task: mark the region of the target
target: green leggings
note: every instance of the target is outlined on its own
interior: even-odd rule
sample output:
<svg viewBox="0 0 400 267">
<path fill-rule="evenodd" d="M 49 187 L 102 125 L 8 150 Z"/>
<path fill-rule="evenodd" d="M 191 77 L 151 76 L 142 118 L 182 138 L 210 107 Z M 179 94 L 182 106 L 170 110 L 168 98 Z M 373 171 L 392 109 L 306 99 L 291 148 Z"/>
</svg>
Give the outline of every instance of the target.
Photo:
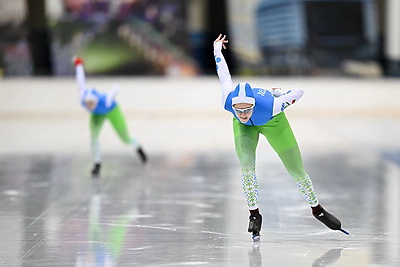
<svg viewBox="0 0 400 267">
<path fill-rule="evenodd" d="M 95 162 L 100 162 L 101 158 L 99 148 L 99 135 L 105 120 L 108 119 L 122 141 L 123 143 L 128 144 L 132 144 L 133 146 L 137 146 L 137 143 L 135 139 L 131 138 L 128 131 L 127 125 L 119 106 L 117 104 L 109 113 L 102 115 L 95 114 L 91 114 L 90 122 L 91 136 L 91 140 L 92 150 Z"/>
<path fill-rule="evenodd" d="M 256 149 L 258 142 L 260 133 L 265 136 L 270 144 L 282 161 L 286 169 L 296 183 L 298 188 L 310 206 L 318 206 L 318 201 L 311 180 L 304 169 L 300 151 L 288 121 L 283 112 L 275 116 L 272 120 L 265 124 L 260 126 L 250 126 L 243 124 L 234 117 L 233 124 L 236 152 L 239 159 L 242 173 L 242 185 L 249 209 L 252 210 L 258 208 L 258 184 L 255 172 L 255 167 Z"/>
</svg>

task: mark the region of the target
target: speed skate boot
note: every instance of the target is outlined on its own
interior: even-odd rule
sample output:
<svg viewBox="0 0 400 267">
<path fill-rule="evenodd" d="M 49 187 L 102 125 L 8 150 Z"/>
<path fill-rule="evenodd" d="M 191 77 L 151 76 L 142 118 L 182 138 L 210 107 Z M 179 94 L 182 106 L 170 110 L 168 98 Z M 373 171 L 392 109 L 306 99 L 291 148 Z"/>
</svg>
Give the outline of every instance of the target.
<svg viewBox="0 0 400 267">
<path fill-rule="evenodd" d="M 147 156 L 144 151 L 141 147 L 138 147 L 136 151 L 138 154 L 138 155 L 140 158 L 143 164 L 146 164 L 147 160 Z"/>
<path fill-rule="evenodd" d="M 262 222 L 262 218 L 261 214 L 258 214 L 254 215 L 250 215 L 249 217 L 249 221 L 248 232 L 252 233 L 252 238 L 254 242 L 256 242 L 260 240 L 260 234 Z"/>
<path fill-rule="evenodd" d="M 100 176 L 101 164 L 102 163 L 95 163 L 91 171 L 92 177 L 95 178 L 99 177 Z"/>
<path fill-rule="evenodd" d="M 320 221 L 324 224 L 329 228 L 333 230 L 341 230 L 341 224 L 340 220 L 333 215 L 328 212 L 323 208 L 321 207 L 320 211 L 316 213 L 313 213 L 313 215 L 316 219 Z"/>
</svg>

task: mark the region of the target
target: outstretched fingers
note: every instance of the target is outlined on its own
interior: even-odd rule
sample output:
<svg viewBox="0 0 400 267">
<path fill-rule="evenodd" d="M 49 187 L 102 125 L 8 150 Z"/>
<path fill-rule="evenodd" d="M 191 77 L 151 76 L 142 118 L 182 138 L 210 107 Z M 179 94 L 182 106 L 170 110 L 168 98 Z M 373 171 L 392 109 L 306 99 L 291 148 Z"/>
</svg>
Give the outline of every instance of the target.
<svg viewBox="0 0 400 267">
<path fill-rule="evenodd" d="M 218 38 L 214 41 L 217 42 L 222 42 L 222 46 L 225 50 L 226 48 L 225 44 L 229 42 L 230 41 L 226 40 L 226 35 L 219 34 Z"/>
<path fill-rule="evenodd" d="M 217 37 L 217 40 L 216 38 L 214 42 L 219 42 L 222 36 L 222 34 L 218 34 L 220 35 Z"/>
</svg>

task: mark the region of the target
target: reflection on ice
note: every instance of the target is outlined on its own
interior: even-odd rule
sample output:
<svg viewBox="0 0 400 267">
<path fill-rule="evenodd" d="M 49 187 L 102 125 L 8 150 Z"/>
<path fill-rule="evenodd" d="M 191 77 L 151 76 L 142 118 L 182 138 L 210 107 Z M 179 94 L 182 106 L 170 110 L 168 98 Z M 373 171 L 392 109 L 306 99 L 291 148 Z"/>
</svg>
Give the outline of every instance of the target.
<svg viewBox="0 0 400 267">
<path fill-rule="evenodd" d="M 266 193 L 260 197 L 264 220 L 260 242 L 254 244 L 247 230 L 248 216 L 241 190 L 239 179 L 232 170 L 238 166 L 234 157 L 217 154 L 197 155 L 185 155 L 185 160 L 172 160 L 165 155 L 153 156 L 152 172 L 133 164 L 131 158 L 115 155 L 106 155 L 107 163 L 102 177 L 94 180 L 87 173 L 86 162 L 82 158 L 50 156 L 18 156 L 0 157 L 2 180 L 0 187 L 3 206 L 0 210 L 0 231 L 4 241 L 0 246 L 3 264 L 10 266 L 46 264 L 53 266 L 67 265 L 86 266 L 94 265 L 105 266 L 184 266 L 188 265 L 225 266 L 364 266 L 372 265 L 395 266 L 399 263 L 399 169 L 397 165 L 387 165 L 379 159 L 344 153 L 340 154 L 306 158 L 325 204 L 337 212 L 347 230 L 351 231 L 351 236 L 327 229 L 312 217 L 307 206 L 300 206 L 301 200 L 289 177 L 279 170 L 280 162 L 264 164 L 261 159 L 260 184 Z"/>
<path fill-rule="evenodd" d="M 251 248 L 248 252 L 249 260 L 249 267 L 261 267 L 262 265 L 262 256 L 260 252 L 260 244 L 256 243 L 254 243 Z"/>
<path fill-rule="evenodd" d="M 336 262 L 341 256 L 341 254 L 342 248 L 336 248 L 328 251 L 323 255 L 317 259 L 313 262 L 312 267 L 318 267 L 327 266 L 332 264 Z"/>
</svg>

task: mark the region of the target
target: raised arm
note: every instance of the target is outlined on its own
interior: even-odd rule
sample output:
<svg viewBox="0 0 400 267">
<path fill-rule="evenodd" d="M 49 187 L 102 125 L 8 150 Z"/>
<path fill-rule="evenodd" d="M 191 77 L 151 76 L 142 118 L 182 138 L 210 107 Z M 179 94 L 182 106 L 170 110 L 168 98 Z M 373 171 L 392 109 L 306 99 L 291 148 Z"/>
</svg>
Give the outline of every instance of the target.
<svg viewBox="0 0 400 267">
<path fill-rule="evenodd" d="M 222 88 L 222 105 L 225 106 L 225 102 L 229 93 L 234 90 L 232 79 L 226 62 L 224 57 L 222 53 L 222 48 L 226 49 L 226 48 L 225 44 L 229 41 L 225 39 L 227 35 L 224 35 L 220 34 L 213 44 L 214 52 L 214 56 L 216 64 L 217 72 Z"/>
<path fill-rule="evenodd" d="M 79 57 L 75 57 L 74 59 L 74 63 L 76 71 L 75 78 L 76 76 L 76 81 L 79 89 L 79 93 L 80 99 L 82 99 L 85 91 L 86 89 L 86 80 L 85 73 L 83 65 L 83 60 Z"/>
</svg>

